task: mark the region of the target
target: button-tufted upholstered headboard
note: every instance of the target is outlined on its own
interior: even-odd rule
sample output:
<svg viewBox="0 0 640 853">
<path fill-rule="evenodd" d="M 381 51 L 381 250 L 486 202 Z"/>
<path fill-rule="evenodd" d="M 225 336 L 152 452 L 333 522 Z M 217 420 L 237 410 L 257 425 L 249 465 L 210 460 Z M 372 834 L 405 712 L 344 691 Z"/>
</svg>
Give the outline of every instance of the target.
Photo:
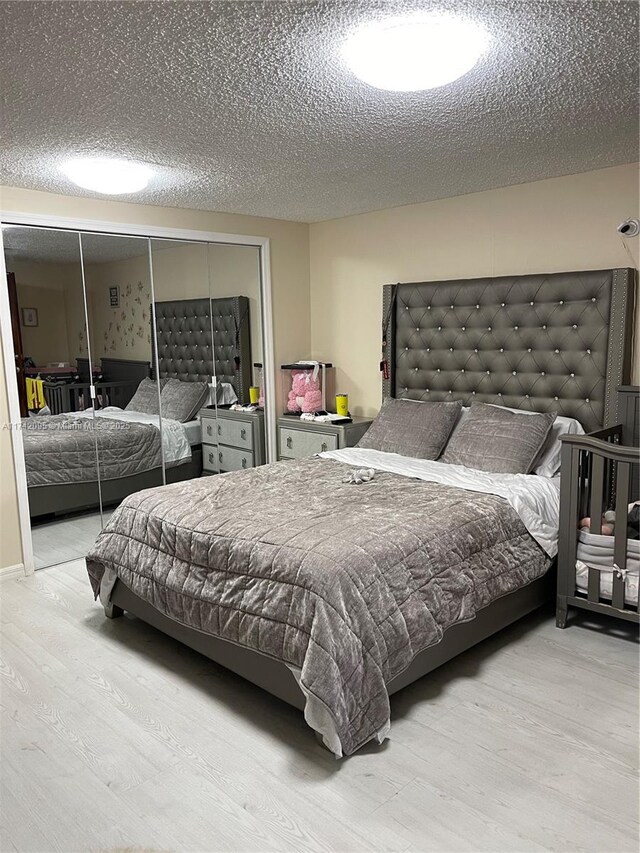
<svg viewBox="0 0 640 853">
<path fill-rule="evenodd" d="M 215 374 L 219 382 L 227 382 L 232 384 L 240 400 L 248 402 L 249 396 L 248 389 L 251 382 L 251 356 L 250 345 L 249 300 L 243 296 L 225 298 L 178 300 L 155 302 L 159 377 L 164 378 L 175 378 L 185 381 L 209 381 L 213 371 L 213 362 L 215 358 Z"/>
<path fill-rule="evenodd" d="M 384 287 L 383 324 L 387 322 L 386 337 L 390 379 L 383 381 L 383 395 L 421 400 L 461 399 L 465 405 L 478 401 L 537 411 L 557 410 L 559 414 L 578 419 L 587 431 L 617 422 L 617 387 L 630 379 L 635 270 L 619 269 L 388 285 Z"/>
</svg>

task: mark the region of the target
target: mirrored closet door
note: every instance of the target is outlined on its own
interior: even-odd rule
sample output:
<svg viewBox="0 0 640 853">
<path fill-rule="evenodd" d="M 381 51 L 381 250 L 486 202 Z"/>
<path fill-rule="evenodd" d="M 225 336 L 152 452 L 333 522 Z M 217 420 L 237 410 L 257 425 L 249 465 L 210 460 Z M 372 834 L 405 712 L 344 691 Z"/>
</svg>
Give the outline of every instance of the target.
<svg viewBox="0 0 640 853">
<path fill-rule="evenodd" d="M 201 476 L 204 467 L 209 468 L 217 457 L 217 436 L 215 430 L 215 366 L 213 356 L 211 315 L 207 266 L 207 247 L 206 243 L 151 239 L 151 251 L 155 298 L 154 309 L 154 327 L 158 358 L 157 373 L 161 390 L 161 412 L 166 441 L 165 472 L 166 482 L 171 483 Z M 170 432 L 188 443 L 180 452 L 173 452 L 168 442 Z M 200 413 L 212 414 L 214 419 L 203 421 Z M 208 446 L 203 447 L 203 434 Z"/>
<path fill-rule="evenodd" d="M 98 475 L 104 522 L 108 519 L 116 506 L 128 495 L 140 490 L 163 484 L 163 449 L 158 382 L 153 373 L 154 357 L 152 335 L 153 282 L 151 272 L 149 239 L 115 235 L 81 233 L 81 242 L 86 296 L 92 325 L 92 350 L 96 377 L 94 408 L 98 450 Z"/>
<path fill-rule="evenodd" d="M 118 504 L 128 496 L 143 489 L 259 466 L 266 463 L 260 249 L 252 246 L 162 239 L 8 225 L 3 232 L 18 372 L 16 376 L 22 407 L 30 515 L 36 569 L 85 556 Z"/>
<path fill-rule="evenodd" d="M 92 347 L 93 335 L 90 301 L 84 288 L 80 236 L 77 232 L 4 225 L 2 230 L 16 365 L 16 379 L 21 408 L 25 462 L 35 564 L 36 569 L 84 556 L 102 527 L 96 422 L 92 396 L 99 376 Z"/>
</svg>

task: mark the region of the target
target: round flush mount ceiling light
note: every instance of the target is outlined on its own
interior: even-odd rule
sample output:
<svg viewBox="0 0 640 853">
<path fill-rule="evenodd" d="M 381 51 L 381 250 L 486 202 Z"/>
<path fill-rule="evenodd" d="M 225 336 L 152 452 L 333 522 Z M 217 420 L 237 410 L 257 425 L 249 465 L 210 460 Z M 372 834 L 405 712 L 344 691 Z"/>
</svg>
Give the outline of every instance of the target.
<svg viewBox="0 0 640 853">
<path fill-rule="evenodd" d="M 418 91 L 436 88 L 456 80 L 471 70 L 485 51 L 489 41 L 487 32 L 479 25 L 467 19 L 436 13 L 426 13 L 377 21 L 364 26 L 352 34 L 343 45 L 342 54 L 347 65 L 360 80 L 376 88 L 392 91 Z"/>
<path fill-rule="evenodd" d="M 79 187 L 100 193 L 112 195 L 127 194 L 138 192 L 146 187 L 154 173 L 150 167 L 144 164 L 115 158 L 95 157 L 78 157 L 67 160 L 60 167 L 61 171 L 75 184 Z"/>
</svg>

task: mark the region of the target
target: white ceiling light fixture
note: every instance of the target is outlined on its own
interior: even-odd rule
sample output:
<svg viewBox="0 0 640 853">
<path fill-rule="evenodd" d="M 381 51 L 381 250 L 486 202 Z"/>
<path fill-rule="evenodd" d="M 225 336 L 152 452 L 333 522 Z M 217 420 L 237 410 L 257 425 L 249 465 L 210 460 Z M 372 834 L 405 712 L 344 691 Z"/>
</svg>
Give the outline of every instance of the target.
<svg viewBox="0 0 640 853">
<path fill-rule="evenodd" d="M 343 45 L 342 54 L 347 65 L 358 78 L 371 86 L 385 90 L 403 92 L 427 90 L 443 86 L 461 77 L 472 69 L 487 49 L 489 38 L 485 29 L 471 20 L 438 13 L 424 13 L 378 21 L 365 25 L 351 35 Z"/>
<path fill-rule="evenodd" d="M 60 170 L 75 184 L 81 188 L 104 194 L 113 195 L 127 194 L 139 192 L 147 186 L 154 172 L 150 167 L 142 163 L 114 158 L 100 157 L 76 157 L 66 161 L 60 166 Z"/>
</svg>

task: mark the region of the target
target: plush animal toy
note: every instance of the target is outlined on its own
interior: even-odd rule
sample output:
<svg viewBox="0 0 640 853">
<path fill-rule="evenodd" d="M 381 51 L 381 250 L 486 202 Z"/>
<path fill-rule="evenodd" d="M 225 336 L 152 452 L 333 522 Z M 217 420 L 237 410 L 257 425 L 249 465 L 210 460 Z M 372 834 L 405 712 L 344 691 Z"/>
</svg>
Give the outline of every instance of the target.
<svg viewBox="0 0 640 853">
<path fill-rule="evenodd" d="M 304 412 L 311 413 L 322 411 L 322 394 L 318 380 L 313 378 L 313 371 L 295 370 L 292 373 L 292 386 L 289 392 L 287 408 L 289 412 L 294 413 Z"/>
<path fill-rule="evenodd" d="M 615 512 L 610 510 L 603 515 L 602 520 L 600 533 L 603 535 L 613 535 L 615 527 Z M 580 520 L 579 527 L 582 529 L 590 530 L 591 522 L 591 517 L 586 517 Z"/>
</svg>

